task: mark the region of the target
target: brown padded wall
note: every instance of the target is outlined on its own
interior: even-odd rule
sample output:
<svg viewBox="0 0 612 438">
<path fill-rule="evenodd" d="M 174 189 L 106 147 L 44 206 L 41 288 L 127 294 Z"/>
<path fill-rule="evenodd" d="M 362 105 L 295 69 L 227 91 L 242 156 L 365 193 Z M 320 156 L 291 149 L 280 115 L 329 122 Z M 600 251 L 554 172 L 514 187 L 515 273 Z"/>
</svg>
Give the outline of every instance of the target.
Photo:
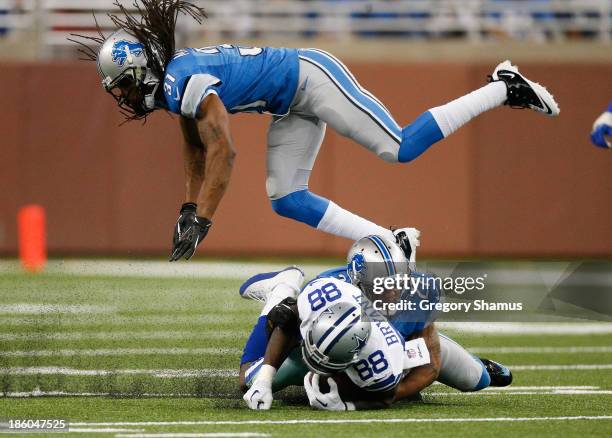
<svg viewBox="0 0 612 438">
<path fill-rule="evenodd" d="M 531 112 L 500 109 L 486 113 L 410 164 L 389 164 L 329 129 L 311 178 L 311 190 L 332 199 L 340 205 L 384 225 L 417 226 L 423 231 L 421 254 L 461 256 L 493 255 L 514 256 L 612 256 L 612 154 L 588 145 L 588 135 L 592 122 L 612 97 L 612 68 L 599 65 L 531 65 L 520 66 L 554 91 L 563 109 L 560 119 L 549 119 Z M 135 122 L 118 128 L 121 119 L 111 98 L 101 90 L 94 67 L 83 63 L 7 64 L 0 66 L 0 83 L 12 85 L 3 92 L 3 104 L 0 108 L 1 147 L 0 196 L 0 252 L 9 256 L 17 253 L 15 217 L 19 206 L 35 201 L 47 209 L 50 254 L 166 254 L 184 189 L 180 132 L 176 118 L 158 112 L 143 126 Z M 349 242 L 315 231 L 306 226 L 277 216 L 270 207 L 265 191 L 266 116 L 232 115 L 232 132 L 238 154 L 231 184 L 214 221 L 214 226 L 198 254 L 255 255 L 336 255 L 344 253 Z M 477 65 L 349 63 L 358 80 L 383 101 L 403 126 L 428 108 L 444 103 L 481 85 L 490 67 Z"/>
</svg>

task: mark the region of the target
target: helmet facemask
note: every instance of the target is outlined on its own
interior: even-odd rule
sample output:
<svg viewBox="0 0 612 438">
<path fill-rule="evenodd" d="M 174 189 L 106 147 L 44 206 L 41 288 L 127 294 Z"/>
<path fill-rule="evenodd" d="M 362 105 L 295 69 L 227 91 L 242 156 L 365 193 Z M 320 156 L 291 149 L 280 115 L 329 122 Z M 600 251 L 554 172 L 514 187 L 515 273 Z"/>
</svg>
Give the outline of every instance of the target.
<svg viewBox="0 0 612 438">
<path fill-rule="evenodd" d="M 153 74 L 149 68 L 135 67 L 130 67 L 108 85 L 103 81 L 104 88 L 108 93 L 112 95 L 120 108 L 129 119 L 139 119 L 145 117 L 155 110 L 155 96 L 159 87 L 160 80 Z M 129 97 L 134 93 L 138 93 L 138 99 L 134 100 Z"/>
</svg>

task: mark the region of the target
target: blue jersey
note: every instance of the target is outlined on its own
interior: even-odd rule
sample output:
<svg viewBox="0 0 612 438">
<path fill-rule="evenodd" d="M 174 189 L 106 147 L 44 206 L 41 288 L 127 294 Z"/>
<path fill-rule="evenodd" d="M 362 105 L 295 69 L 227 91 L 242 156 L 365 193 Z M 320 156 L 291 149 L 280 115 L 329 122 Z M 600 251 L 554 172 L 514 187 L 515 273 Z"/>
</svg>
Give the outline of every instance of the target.
<svg viewBox="0 0 612 438">
<path fill-rule="evenodd" d="M 391 324 L 405 339 L 409 339 L 414 333 L 422 331 L 428 324 L 433 316 L 430 311 L 406 311 L 399 311 L 388 319 Z M 324 278 L 328 277 L 335 278 L 351 283 L 350 278 L 346 267 L 338 267 L 320 273 L 317 278 Z M 438 302 L 440 298 L 438 290 L 433 289 L 418 290 L 416 294 L 408 295 L 410 300 L 417 300 L 426 299 L 432 302 Z M 427 279 L 430 275 L 416 272 L 411 272 L 411 277 Z"/>
<path fill-rule="evenodd" d="M 243 48 L 225 44 L 198 49 L 188 48 L 177 51 L 166 69 L 163 86 L 165 101 L 160 104 L 172 112 L 190 118 L 196 118 L 200 103 L 211 93 L 218 95 L 229 113 L 245 112 L 267 112 L 279 115 L 286 114 L 295 95 L 299 76 L 299 64 L 297 50 L 282 48 Z"/>
</svg>

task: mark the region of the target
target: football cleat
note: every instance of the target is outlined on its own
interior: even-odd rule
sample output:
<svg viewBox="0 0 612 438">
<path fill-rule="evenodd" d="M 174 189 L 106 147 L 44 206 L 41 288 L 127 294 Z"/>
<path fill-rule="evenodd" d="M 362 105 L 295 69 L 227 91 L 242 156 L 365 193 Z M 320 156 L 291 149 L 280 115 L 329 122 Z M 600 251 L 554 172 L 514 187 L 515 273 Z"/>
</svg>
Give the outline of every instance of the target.
<svg viewBox="0 0 612 438">
<path fill-rule="evenodd" d="M 402 250 L 410 263 L 415 263 L 416 259 L 416 249 L 420 244 L 420 231 L 415 228 L 401 228 L 397 229 L 391 229 L 396 239 L 396 242 Z"/>
<path fill-rule="evenodd" d="M 293 288 L 301 289 L 304 278 L 304 272 L 297 267 L 293 266 L 280 271 L 257 274 L 246 280 L 240 287 L 239 292 L 241 297 L 247 299 L 251 299 L 256 301 L 265 302 L 268 294 L 278 285 L 282 283 L 286 283 Z"/>
<path fill-rule="evenodd" d="M 508 386 L 512 383 L 513 377 L 511 371 L 506 367 L 494 361 L 482 358 L 479 358 L 485 367 L 490 377 L 491 381 L 490 386 L 497 387 L 503 387 Z"/>
<path fill-rule="evenodd" d="M 510 61 L 506 60 L 498 65 L 491 76 L 489 76 L 489 82 L 493 82 L 500 81 L 504 82 L 507 88 L 507 100 L 505 104 L 513 108 L 528 108 L 552 117 L 559 115 L 560 111 L 559 107 L 552 94 L 543 86 L 528 79 L 520 73 L 518 67 L 512 65 Z"/>
</svg>

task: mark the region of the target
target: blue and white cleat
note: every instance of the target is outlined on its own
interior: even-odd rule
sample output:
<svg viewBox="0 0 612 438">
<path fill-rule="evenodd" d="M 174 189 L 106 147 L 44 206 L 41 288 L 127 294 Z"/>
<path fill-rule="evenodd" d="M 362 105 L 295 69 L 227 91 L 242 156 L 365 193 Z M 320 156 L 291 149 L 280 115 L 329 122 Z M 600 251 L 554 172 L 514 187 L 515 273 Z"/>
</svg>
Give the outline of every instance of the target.
<svg viewBox="0 0 612 438">
<path fill-rule="evenodd" d="M 487 359 L 483 358 L 479 358 L 485 367 L 490 377 L 491 381 L 490 386 L 495 387 L 503 387 L 508 386 L 512 383 L 513 377 L 511 371 L 505 366 L 494 361 Z"/>
<path fill-rule="evenodd" d="M 268 294 L 278 285 L 284 283 L 297 290 L 301 289 L 304 278 L 304 272 L 297 267 L 293 266 L 284 269 L 280 271 L 256 274 L 245 281 L 240 287 L 239 292 L 241 297 L 247 299 L 251 299 L 256 301 L 265 302 Z"/>
<path fill-rule="evenodd" d="M 506 60 L 498 65 L 489 79 L 490 82 L 503 81 L 507 88 L 507 100 L 505 104 L 513 108 L 527 108 L 544 114 L 551 117 L 558 116 L 560 112 L 559 107 L 552 94 L 543 86 L 535 82 L 531 81 L 521 74 L 517 66 L 512 65 L 510 61 Z"/>
</svg>

